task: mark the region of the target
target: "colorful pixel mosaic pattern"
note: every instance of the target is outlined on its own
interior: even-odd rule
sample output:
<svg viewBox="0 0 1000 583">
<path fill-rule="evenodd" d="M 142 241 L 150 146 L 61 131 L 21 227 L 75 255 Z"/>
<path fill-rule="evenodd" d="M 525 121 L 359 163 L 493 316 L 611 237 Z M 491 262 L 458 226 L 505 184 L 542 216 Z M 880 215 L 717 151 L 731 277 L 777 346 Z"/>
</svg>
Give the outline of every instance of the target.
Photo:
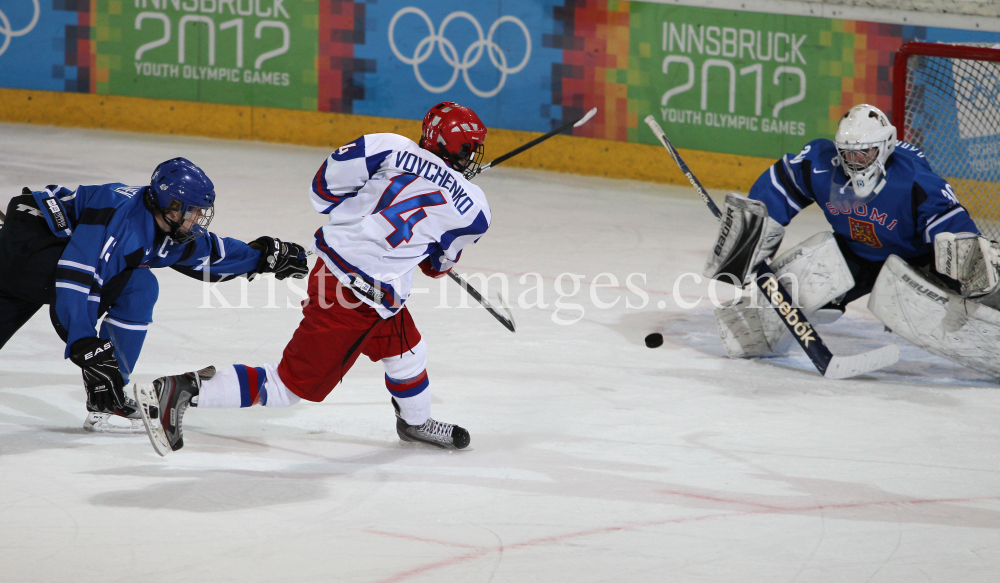
<svg viewBox="0 0 1000 583">
<path fill-rule="evenodd" d="M 573 131 L 575 135 L 624 141 L 628 140 L 628 128 L 637 128 L 638 112 L 630 111 L 628 99 L 629 37 L 629 2 L 601 0 L 567 0 L 564 6 L 554 8 L 554 33 L 542 36 L 545 47 L 562 49 L 564 62 L 554 64 L 552 74 L 552 112 L 561 111 L 561 116 L 551 116 L 553 127 L 570 120 L 577 119 L 594 106 L 598 107 L 598 112 L 590 123 Z"/>
<path fill-rule="evenodd" d="M 53 0 L 53 10 L 78 13 L 76 25 L 66 25 L 63 37 L 52 40 L 64 50 L 64 64 L 53 66 L 52 75 L 54 79 L 63 79 L 66 92 L 96 93 L 97 71 L 97 53 L 92 33 L 96 29 L 97 0 Z"/>
<path fill-rule="evenodd" d="M 891 118 L 892 83 L 891 74 L 893 55 L 905 42 L 926 40 L 927 28 L 858 21 L 834 20 L 830 31 L 821 33 L 820 44 L 831 49 L 829 53 L 840 58 L 820 62 L 820 74 L 841 78 L 840 91 L 831 93 L 829 97 L 829 120 L 828 133 L 835 133 L 839 119 L 849 107 L 862 103 L 868 103 L 880 108 Z"/>
<path fill-rule="evenodd" d="M 365 100 L 364 73 L 375 73 L 376 61 L 354 58 L 354 46 L 366 43 L 366 3 L 347 0 L 319 0 L 319 49 L 317 67 L 319 85 L 318 92 L 318 110 L 326 112 L 353 113 L 353 101 Z"/>
</svg>

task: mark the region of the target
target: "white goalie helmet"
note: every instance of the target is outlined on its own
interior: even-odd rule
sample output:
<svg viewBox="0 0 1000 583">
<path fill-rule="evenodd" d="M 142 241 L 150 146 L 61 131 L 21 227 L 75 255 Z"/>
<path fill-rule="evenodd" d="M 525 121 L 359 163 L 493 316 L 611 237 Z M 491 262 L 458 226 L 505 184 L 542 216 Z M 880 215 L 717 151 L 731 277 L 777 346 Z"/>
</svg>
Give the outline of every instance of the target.
<svg viewBox="0 0 1000 583">
<path fill-rule="evenodd" d="M 834 140 L 840 164 L 852 184 L 855 195 L 860 198 L 868 198 L 885 175 L 885 163 L 894 150 L 897 139 L 897 131 L 883 112 L 876 107 L 866 104 L 860 104 L 851 108 L 840 121 Z"/>
</svg>

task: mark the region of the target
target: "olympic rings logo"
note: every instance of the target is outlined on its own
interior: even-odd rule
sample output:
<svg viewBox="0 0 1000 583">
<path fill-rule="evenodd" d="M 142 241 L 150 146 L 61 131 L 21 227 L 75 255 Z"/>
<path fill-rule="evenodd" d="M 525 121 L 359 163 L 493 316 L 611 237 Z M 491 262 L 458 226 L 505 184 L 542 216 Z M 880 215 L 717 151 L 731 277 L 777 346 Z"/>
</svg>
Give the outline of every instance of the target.
<svg viewBox="0 0 1000 583">
<path fill-rule="evenodd" d="M 40 7 L 39 0 L 32 0 L 34 11 L 33 17 L 30 23 L 20 30 L 13 30 L 8 18 L 0 9 L 0 33 L 3 37 L 3 41 L 0 45 L 0 55 L 3 55 L 9 46 L 12 38 L 23 36 L 30 32 L 34 28 L 38 21 L 40 14 Z"/>
<path fill-rule="evenodd" d="M 441 93 L 450 89 L 454 84 L 461 73 L 469 89 L 476 95 L 484 98 L 493 97 L 503 88 L 507 76 L 521 71 L 527 64 L 531 54 L 531 39 L 528 29 L 522 21 L 512 16 L 502 16 L 493 23 L 485 37 L 479 22 L 471 14 L 462 11 L 450 13 L 442 22 L 439 30 L 435 31 L 434 24 L 425 12 L 415 7 L 408 7 L 398 11 L 393 17 L 389 25 L 388 33 L 390 46 L 396 57 L 406 64 L 413 66 L 416 78 L 423 88 L 432 93 Z M 402 55 L 394 40 L 395 27 L 400 18 L 408 13 L 420 16 L 428 27 L 429 34 L 418 43 L 411 56 Z M 505 23 L 514 23 L 522 30 L 526 43 L 525 53 L 521 62 L 513 67 L 509 67 L 504 52 L 493 40 L 498 27 Z M 434 86 L 428 83 L 421 75 L 420 66 L 430 58 L 437 46 L 444 61 L 454 69 L 451 77 L 444 85 Z M 445 29 L 455 19 L 463 19 L 469 21 L 477 32 L 478 40 L 472 43 L 464 52 L 460 59 L 458 50 L 452 42 L 445 38 Z M 486 51 L 491 63 L 500 71 L 500 78 L 496 87 L 488 91 L 481 90 L 474 85 L 469 76 L 469 69 L 476 65 Z"/>
</svg>

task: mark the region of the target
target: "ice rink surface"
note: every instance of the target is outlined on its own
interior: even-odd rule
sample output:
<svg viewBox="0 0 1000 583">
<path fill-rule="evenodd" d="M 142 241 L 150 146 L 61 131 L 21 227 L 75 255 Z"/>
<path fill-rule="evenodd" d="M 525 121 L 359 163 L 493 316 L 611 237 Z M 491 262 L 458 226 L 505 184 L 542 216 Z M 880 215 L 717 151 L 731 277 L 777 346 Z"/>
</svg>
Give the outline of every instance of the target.
<svg viewBox="0 0 1000 583">
<path fill-rule="evenodd" d="M 184 420 L 185 448 L 160 459 L 144 435 L 91 434 L 82 430 L 85 397 L 78 368 L 62 358 L 63 347 L 43 310 L 0 351 L 0 581 L 7 582 L 509 582 L 997 582 L 1000 574 L 1000 393 L 994 380 L 918 350 L 888 332 L 857 302 L 838 323 L 819 329 L 837 353 L 852 353 L 893 342 L 902 346 L 900 363 L 866 377 L 840 382 L 821 378 L 797 347 L 786 357 L 759 362 L 724 359 L 707 298 L 708 284 L 683 273 L 699 273 L 716 231 L 716 222 L 690 188 L 499 168 L 478 178 L 491 203 L 494 221 L 486 236 L 462 256 L 461 272 L 505 275 L 518 331 L 512 335 L 480 308 L 460 308 L 462 293 L 454 283 L 417 276 L 409 307 L 428 345 L 434 417 L 470 429 L 471 449 L 452 453 L 401 446 L 380 365 L 362 359 L 324 403 L 302 403 L 289 409 L 189 410 Z M 324 220 L 307 203 L 308 183 L 329 151 L 318 148 L 0 124 L 0 190 L 4 204 L 24 186 L 147 182 L 156 163 L 182 154 L 201 166 L 215 182 L 218 198 L 213 232 L 247 240 L 266 234 L 307 243 Z M 296 290 L 269 279 L 221 284 L 213 291 L 169 269 L 158 271 L 160 297 L 135 381 L 215 365 L 276 362 L 301 317 Z M 789 228 L 785 249 L 824 227 L 821 213 L 809 208 Z M 650 351 L 642 340 L 652 330 L 664 333 L 665 345 Z"/>
</svg>

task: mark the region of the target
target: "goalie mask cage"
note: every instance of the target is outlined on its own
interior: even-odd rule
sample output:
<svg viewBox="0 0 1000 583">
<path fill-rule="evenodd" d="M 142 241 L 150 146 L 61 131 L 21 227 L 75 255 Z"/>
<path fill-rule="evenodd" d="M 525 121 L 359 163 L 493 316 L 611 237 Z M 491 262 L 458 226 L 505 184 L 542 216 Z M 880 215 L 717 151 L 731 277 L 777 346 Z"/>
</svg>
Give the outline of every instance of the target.
<svg viewBox="0 0 1000 583">
<path fill-rule="evenodd" d="M 898 138 L 922 150 L 934 171 L 946 179 L 952 186 L 958 199 L 969 212 L 985 236 L 993 240 L 1000 240 L 1000 94 L 1000 45 L 983 43 L 943 44 L 912 42 L 903 45 L 896 55 L 893 67 L 893 87 L 892 120 L 898 131 Z"/>
</svg>

